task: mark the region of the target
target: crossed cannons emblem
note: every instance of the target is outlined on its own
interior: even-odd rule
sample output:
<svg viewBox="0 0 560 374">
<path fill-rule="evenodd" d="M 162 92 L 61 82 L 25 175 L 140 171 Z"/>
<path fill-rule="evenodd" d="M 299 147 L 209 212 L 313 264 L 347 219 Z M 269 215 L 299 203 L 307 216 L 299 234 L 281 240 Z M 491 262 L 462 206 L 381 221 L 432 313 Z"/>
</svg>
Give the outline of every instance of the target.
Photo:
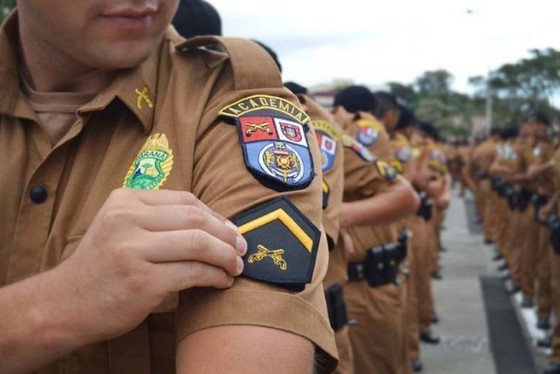
<svg viewBox="0 0 560 374">
<path fill-rule="evenodd" d="M 248 262 L 251 263 L 258 262 L 262 260 L 267 257 L 272 258 L 274 264 L 279 266 L 281 270 L 285 271 L 287 269 L 287 265 L 286 261 L 282 257 L 285 251 L 286 250 L 282 249 L 270 250 L 262 245 L 257 245 L 258 252 L 253 254 L 249 256 Z"/>
</svg>

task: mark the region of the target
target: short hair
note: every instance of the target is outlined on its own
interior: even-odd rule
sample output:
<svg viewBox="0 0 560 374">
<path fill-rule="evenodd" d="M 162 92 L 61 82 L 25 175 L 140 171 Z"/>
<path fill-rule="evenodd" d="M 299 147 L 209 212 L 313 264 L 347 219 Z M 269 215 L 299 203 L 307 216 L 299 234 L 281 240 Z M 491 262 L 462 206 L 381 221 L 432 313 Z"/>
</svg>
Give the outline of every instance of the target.
<svg viewBox="0 0 560 374">
<path fill-rule="evenodd" d="M 180 0 L 177 11 L 172 21 L 173 26 L 175 27 L 179 34 L 186 38 L 189 38 L 202 35 L 215 35 L 222 36 L 222 30 L 221 19 L 217 10 L 210 4 L 203 0 Z"/>
<path fill-rule="evenodd" d="M 490 136 L 500 136 L 501 134 L 501 129 L 496 127 L 492 127 L 490 131 Z"/>
<path fill-rule="evenodd" d="M 257 40 L 253 40 L 255 39 L 251 40 L 256 43 L 262 47 L 270 56 L 274 61 L 278 68 L 280 72 L 281 74 L 282 72 L 282 67 L 280 63 L 277 55 L 273 49 L 272 49 L 267 45 Z"/>
<path fill-rule="evenodd" d="M 306 94 L 308 93 L 308 89 L 305 87 L 297 83 L 289 81 L 290 82 L 285 82 L 284 85 L 287 88 L 293 93 L 296 95 L 302 94 Z"/>
<path fill-rule="evenodd" d="M 502 130 L 501 135 L 501 139 L 505 141 L 506 140 L 512 139 L 517 137 L 519 133 L 519 128 L 514 125 L 510 125 L 508 126 Z"/>
<path fill-rule="evenodd" d="M 534 112 L 529 115 L 529 120 L 530 122 L 534 122 L 543 125 L 548 126 L 552 125 L 549 118 L 545 113 L 541 112 Z"/>
<path fill-rule="evenodd" d="M 404 107 L 401 112 L 401 114 L 399 118 L 399 120 L 395 128 L 396 129 L 403 129 L 407 127 L 414 127 L 416 126 L 418 121 L 415 114 L 413 109 L 406 107 Z"/>
<path fill-rule="evenodd" d="M 364 111 L 374 113 L 376 107 L 374 95 L 366 86 L 353 85 L 343 89 L 336 94 L 334 99 L 333 106 L 343 106 L 348 112 L 355 113 L 359 111 Z"/>
<path fill-rule="evenodd" d="M 385 91 L 376 91 L 374 95 L 376 103 L 376 109 L 375 114 L 378 118 L 382 117 L 390 110 L 403 110 L 403 105 L 399 102 L 399 98 L 393 94 Z"/>
<path fill-rule="evenodd" d="M 439 138 L 439 133 L 437 129 L 431 122 L 425 121 L 419 121 L 418 126 L 419 130 L 436 141 L 439 141 L 440 137 Z"/>
</svg>

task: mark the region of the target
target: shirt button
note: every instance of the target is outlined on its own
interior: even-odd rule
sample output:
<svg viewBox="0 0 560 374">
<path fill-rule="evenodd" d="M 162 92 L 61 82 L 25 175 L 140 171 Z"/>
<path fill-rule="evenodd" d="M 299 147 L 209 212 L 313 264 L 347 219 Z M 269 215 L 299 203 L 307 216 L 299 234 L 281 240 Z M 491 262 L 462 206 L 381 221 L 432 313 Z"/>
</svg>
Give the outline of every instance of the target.
<svg viewBox="0 0 560 374">
<path fill-rule="evenodd" d="M 48 193 L 45 187 L 41 186 L 36 186 L 31 189 L 30 194 L 30 198 L 34 203 L 39 204 L 45 202 L 47 198 L 48 194 Z"/>
</svg>

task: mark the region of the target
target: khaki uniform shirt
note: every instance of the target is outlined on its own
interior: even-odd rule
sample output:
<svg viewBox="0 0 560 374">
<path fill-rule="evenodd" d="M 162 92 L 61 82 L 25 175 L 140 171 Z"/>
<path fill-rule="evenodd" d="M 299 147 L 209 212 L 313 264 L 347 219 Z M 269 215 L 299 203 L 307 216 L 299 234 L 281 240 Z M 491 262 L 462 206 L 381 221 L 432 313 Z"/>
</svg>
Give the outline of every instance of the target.
<svg viewBox="0 0 560 374">
<path fill-rule="evenodd" d="M 213 210 L 230 219 L 247 209 L 284 195 L 318 228 L 321 224 L 321 186 L 319 152 L 313 129 L 307 136 L 317 175 L 308 188 L 280 193 L 261 184 L 246 168 L 236 128 L 219 120 L 219 110 L 247 96 L 264 94 L 298 102 L 283 86 L 278 73 L 270 75 L 273 62 L 256 48 L 246 52 L 241 42 L 226 55 L 199 48 L 178 51 L 178 34 L 170 28 L 159 49 L 138 67 L 121 72 L 110 85 L 77 111 L 76 122 L 53 148 L 36 115 L 19 90 L 17 56 L 17 15 L 6 23 L 0 34 L 0 148 L 10 157 L 5 157 L 0 174 L 0 286 L 14 282 L 54 267 L 72 254 L 110 192 L 130 182 L 137 163 L 148 157 L 158 165 L 157 170 L 147 166 L 143 178 L 136 187 L 190 191 Z M 291 332 L 307 338 L 328 355 L 325 366 L 331 367 L 335 364 L 336 350 L 326 311 L 322 283 L 329 259 L 324 233 L 317 250 L 312 280 L 301 292 L 295 292 L 240 276 L 231 289 L 198 288 L 186 290 L 162 305 L 132 332 L 116 339 L 87 346 L 54 362 L 41 372 L 90 373 L 120 373 L 173 372 L 176 341 L 198 330 L 220 325 L 239 324 L 266 326 Z M 275 106 L 280 99 L 263 99 L 264 104 Z"/>
<path fill-rule="evenodd" d="M 476 173 L 488 173 L 488 169 L 489 169 L 496 156 L 496 149 L 497 143 L 492 139 L 488 139 L 482 143 L 475 148 L 473 152 L 473 166 L 475 167 Z"/>
<path fill-rule="evenodd" d="M 329 265 L 324 281 L 324 288 L 327 289 L 335 283 L 343 284 L 346 280 L 346 271 L 347 263 L 343 247 L 337 244 L 339 240 L 339 222 L 338 218 L 342 202 L 344 182 L 344 162 L 345 152 L 342 140 L 343 131 L 335 121 L 333 116 L 318 103 L 306 95 L 301 95 L 299 98 L 310 117 L 312 124 L 315 128 L 321 151 L 321 158 L 323 169 L 323 177 L 325 200 L 323 215 L 323 226 L 332 246 L 329 256 Z"/>
<path fill-rule="evenodd" d="M 537 165 L 541 165 L 545 163 L 550 161 L 553 157 L 555 150 L 554 144 L 549 140 L 543 140 L 538 143 L 532 150 L 532 155 L 531 164 Z M 556 190 L 555 185 L 553 173 L 547 171 L 541 174 L 535 181 L 536 188 L 537 193 L 544 195 L 549 197 L 553 195 Z"/>
<path fill-rule="evenodd" d="M 338 107 L 334 109 L 336 117 L 341 119 L 345 131 L 355 139 L 359 139 L 360 130 L 376 139 L 368 146 L 363 146 L 379 160 L 364 167 L 364 161 L 351 149 L 345 150 L 345 176 L 344 201 L 350 202 L 365 199 L 384 191 L 390 185 L 403 182 L 400 176 L 392 180 L 379 165 L 390 163 L 393 158 L 393 151 L 391 147 L 389 137 L 383 126 L 374 117 L 367 113 L 348 114 L 342 107 Z M 365 259 L 367 250 L 377 246 L 396 241 L 397 237 L 397 231 L 395 225 L 386 225 L 382 226 L 355 226 L 347 229 L 354 242 L 355 249 L 361 254 L 360 258 L 352 259 L 352 261 L 361 261 Z M 374 131 L 362 130 L 366 127 Z"/>
<path fill-rule="evenodd" d="M 405 176 L 409 174 L 410 168 L 413 167 L 412 163 L 410 162 L 412 159 L 412 148 L 408 140 L 404 135 L 396 132 L 391 140 L 391 145 L 394 151 L 393 159 L 391 160 L 391 164 L 400 174 Z"/>
</svg>

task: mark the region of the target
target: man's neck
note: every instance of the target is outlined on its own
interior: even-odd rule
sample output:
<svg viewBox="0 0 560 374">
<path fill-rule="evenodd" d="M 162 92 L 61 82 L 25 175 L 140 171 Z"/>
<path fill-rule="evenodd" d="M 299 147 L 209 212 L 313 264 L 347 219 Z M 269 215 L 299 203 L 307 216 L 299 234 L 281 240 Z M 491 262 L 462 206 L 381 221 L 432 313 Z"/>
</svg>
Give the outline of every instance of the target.
<svg viewBox="0 0 560 374">
<path fill-rule="evenodd" d="M 33 38 L 24 39 L 26 35 L 21 33 L 20 28 L 20 40 L 25 41 L 20 43 L 20 53 L 22 64 L 22 73 L 29 84 L 38 92 L 64 92 L 87 93 L 96 93 L 108 86 L 116 74 L 116 71 L 95 69 L 83 66 L 72 60 L 58 51 L 48 50 L 34 41 Z"/>
</svg>

